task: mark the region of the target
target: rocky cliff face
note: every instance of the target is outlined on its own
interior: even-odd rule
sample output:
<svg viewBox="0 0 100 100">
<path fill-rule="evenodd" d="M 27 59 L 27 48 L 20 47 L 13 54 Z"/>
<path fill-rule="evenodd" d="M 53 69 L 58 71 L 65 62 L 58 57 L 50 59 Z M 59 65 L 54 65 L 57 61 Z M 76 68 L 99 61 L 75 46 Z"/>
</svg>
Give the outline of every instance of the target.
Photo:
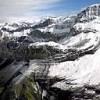
<svg viewBox="0 0 100 100">
<path fill-rule="evenodd" d="M 93 5 L 92 5 L 83 10 L 82 12 L 77 15 L 80 17 L 85 17 L 90 18 L 91 17 L 100 16 L 100 4 L 95 4 Z"/>
</svg>

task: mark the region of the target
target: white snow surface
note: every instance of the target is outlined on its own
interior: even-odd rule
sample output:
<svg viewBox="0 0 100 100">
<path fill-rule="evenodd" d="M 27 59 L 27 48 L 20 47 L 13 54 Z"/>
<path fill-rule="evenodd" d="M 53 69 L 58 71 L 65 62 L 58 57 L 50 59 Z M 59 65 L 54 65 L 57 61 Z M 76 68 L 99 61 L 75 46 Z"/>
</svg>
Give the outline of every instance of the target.
<svg viewBox="0 0 100 100">
<path fill-rule="evenodd" d="M 80 30 L 80 33 L 78 35 L 74 36 L 73 36 L 68 39 L 65 38 L 63 42 L 62 43 L 65 47 L 70 48 L 75 48 L 79 50 L 86 49 L 93 46 L 93 48 L 92 49 L 99 45 L 100 41 L 100 17 L 90 22 L 82 23 L 78 23 L 74 25 L 75 30 L 79 30 L 78 31 Z M 85 31 L 87 30 L 90 32 L 84 33 L 84 31 Z"/>
<path fill-rule="evenodd" d="M 32 31 L 30 29 L 26 29 L 28 30 L 24 30 L 19 32 L 10 33 L 5 31 L 2 32 L 2 36 L 0 37 L 1 39 L 5 37 L 10 37 L 8 38 L 15 37 L 28 36 L 28 34 Z"/>
<path fill-rule="evenodd" d="M 57 87 L 64 90 L 80 87 L 81 87 L 88 84 L 89 85 L 99 85 L 100 83 L 100 18 L 97 18 L 97 19 L 90 22 L 84 23 L 78 23 L 74 26 L 76 30 L 77 30 L 81 29 L 83 32 L 82 32 L 75 36 L 73 36 L 67 40 L 63 41 L 62 45 L 65 47 L 75 48 L 79 50 L 83 50 L 89 48 L 90 46 L 90 51 L 92 48 L 92 50 L 96 48 L 97 51 L 93 54 L 86 55 L 77 59 L 78 60 L 73 61 L 69 61 L 58 63 L 54 63 L 56 64 L 51 65 L 48 76 L 52 77 L 63 78 L 66 80 L 64 81 L 58 82 L 53 85 L 52 87 Z M 90 32 L 84 33 L 84 32 L 87 28 L 91 30 L 97 30 L 94 32 Z M 72 84 L 66 84 L 66 81 L 68 81 Z"/>
<path fill-rule="evenodd" d="M 78 59 L 79 60 L 73 61 L 68 61 L 60 63 L 57 63 L 51 66 L 49 72 L 49 76 L 52 77 L 65 78 L 67 80 L 73 80 L 70 82 L 78 86 L 87 85 L 85 84 L 92 85 L 96 85 L 100 84 L 100 50 L 99 50 L 93 55 L 87 55 Z M 60 85 L 63 83 L 64 86 L 64 82 L 60 82 L 62 83 L 61 84 L 59 83 L 60 84 L 57 83 L 53 86 L 57 86 L 59 85 L 61 89 L 62 87 L 62 85 Z"/>
<path fill-rule="evenodd" d="M 36 47 L 45 46 L 43 47 L 47 46 L 50 46 L 57 49 L 65 50 L 66 48 L 67 47 L 63 48 L 65 47 L 61 44 L 51 41 L 47 42 L 38 42 L 32 43 L 28 46 L 31 47 Z"/>
<path fill-rule="evenodd" d="M 96 17 L 96 19 L 92 21 L 84 23 L 78 23 L 74 25 L 74 28 L 77 30 L 82 30 L 80 31 L 85 30 L 91 29 L 89 30 L 95 30 L 100 31 L 100 17 Z"/>
</svg>

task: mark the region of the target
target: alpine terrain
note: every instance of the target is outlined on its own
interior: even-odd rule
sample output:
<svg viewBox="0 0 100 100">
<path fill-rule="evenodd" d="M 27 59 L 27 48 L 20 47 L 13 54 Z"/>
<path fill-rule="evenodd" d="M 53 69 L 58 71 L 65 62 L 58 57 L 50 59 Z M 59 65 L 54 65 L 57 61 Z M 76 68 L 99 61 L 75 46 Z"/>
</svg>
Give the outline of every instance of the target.
<svg viewBox="0 0 100 100">
<path fill-rule="evenodd" d="M 95 4 L 83 9 L 76 16 L 62 17 L 64 16 L 56 17 L 46 17 L 37 21 L 29 22 L 20 21 L 12 22 L 6 22 L 0 23 L 0 100 L 100 100 L 100 4 Z"/>
</svg>

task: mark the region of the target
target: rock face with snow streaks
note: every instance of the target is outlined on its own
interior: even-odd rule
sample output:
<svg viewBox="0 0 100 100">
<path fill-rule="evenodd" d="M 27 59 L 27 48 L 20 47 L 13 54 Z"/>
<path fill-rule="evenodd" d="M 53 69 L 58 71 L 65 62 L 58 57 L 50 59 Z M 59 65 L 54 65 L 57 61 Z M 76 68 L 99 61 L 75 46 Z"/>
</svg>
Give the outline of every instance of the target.
<svg viewBox="0 0 100 100">
<path fill-rule="evenodd" d="M 95 4 L 93 5 L 92 5 L 83 10 L 82 12 L 77 15 L 80 17 L 87 17 L 87 18 L 91 17 L 100 16 L 100 4 Z"/>
</svg>

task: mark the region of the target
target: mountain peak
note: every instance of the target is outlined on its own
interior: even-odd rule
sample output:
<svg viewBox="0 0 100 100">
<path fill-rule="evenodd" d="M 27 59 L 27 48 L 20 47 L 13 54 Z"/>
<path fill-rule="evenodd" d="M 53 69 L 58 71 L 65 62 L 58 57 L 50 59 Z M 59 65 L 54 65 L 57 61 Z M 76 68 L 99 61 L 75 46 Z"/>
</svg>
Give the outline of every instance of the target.
<svg viewBox="0 0 100 100">
<path fill-rule="evenodd" d="M 96 3 L 98 4 L 93 4 L 88 7 L 95 7 L 93 6 L 98 7 L 100 6 L 100 3 Z"/>
<path fill-rule="evenodd" d="M 88 18 L 92 18 L 96 16 L 100 16 L 100 4 L 95 4 L 91 5 L 83 10 L 82 9 L 81 13 L 78 14 L 78 17 L 83 18 L 84 17 Z"/>
</svg>

